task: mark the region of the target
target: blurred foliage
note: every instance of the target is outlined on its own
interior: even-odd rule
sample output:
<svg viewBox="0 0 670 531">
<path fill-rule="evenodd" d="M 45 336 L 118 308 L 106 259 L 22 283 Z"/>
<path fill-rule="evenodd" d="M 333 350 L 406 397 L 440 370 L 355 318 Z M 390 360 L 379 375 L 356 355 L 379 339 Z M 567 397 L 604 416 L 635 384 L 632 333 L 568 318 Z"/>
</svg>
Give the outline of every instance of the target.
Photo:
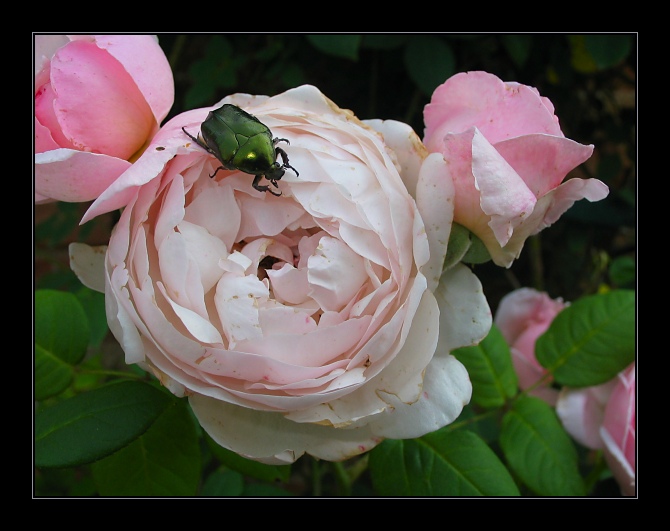
<svg viewBox="0 0 670 531">
<path fill-rule="evenodd" d="M 303 84 L 313 84 L 340 107 L 352 110 L 360 119 L 391 119 L 406 122 L 423 137 L 423 110 L 433 90 L 450 76 L 461 71 L 486 70 L 502 79 L 536 87 L 554 106 L 565 136 L 583 144 L 595 144 L 594 155 L 570 176 L 601 179 L 611 188 L 608 198 L 597 203 L 577 202 L 557 223 L 528 240 L 520 258 L 507 270 L 486 262 L 472 266 L 481 281 L 493 312 L 502 296 L 519 287 L 533 287 L 570 302 L 611 289 L 634 289 L 636 284 L 637 34 L 378 34 L 231 34 L 158 34 L 159 40 L 174 70 L 175 102 L 166 120 L 186 110 L 213 105 L 229 94 L 238 93 L 273 95 Z M 81 357 L 81 346 L 69 344 L 67 336 L 58 343 L 39 345 L 39 364 L 59 366 L 61 379 L 47 382 L 53 391 L 71 383 L 62 394 L 44 401 L 47 406 L 109 381 L 101 374 L 116 370 L 150 382 L 148 376 L 135 366 L 125 366 L 123 353 L 107 329 L 100 295 L 84 288 L 69 269 L 68 244 L 72 242 L 105 245 L 119 212 L 103 215 L 79 227 L 78 222 L 90 204 L 58 203 L 35 206 L 34 233 L 34 289 L 67 291 L 77 298 L 67 303 L 87 316 L 90 342 L 81 367 L 73 365 L 71 356 Z M 183 434 L 184 461 L 180 464 L 190 479 L 202 468 L 201 484 L 189 483 L 202 496 L 342 495 L 372 495 L 386 456 L 426 451 L 412 442 L 387 441 L 371 459 L 372 471 L 367 468 L 367 455 L 342 466 L 301 459 L 293 466 L 290 479 L 283 469 L 258 469 L 212 444 L 198 432 L 202 463 L 193 456 L 195 441 L 185 414 L 169 401 L 159 413 L 189 427 Z M 36 470 L 35 491 L 43 496 L 95 496 L 98 479 L 112 476 L 120 492 L 125 493 L 124 474 L 117 473 L 114 455 L 92 467 L 86 464 L 72 468 L 48 468 Z M 616 496 L 618 492 L 602 463 L 595 462 L 594 470 L 603 472 L 591 495 Z M 465 440 L 434 455 L 436 467 L 471 444 Z M 479 437 L 486 441 L 497 437 L 492 423 L 478 422 Z M 483 491 L 473 471 L 466 488 Z M 143 462 L 144 469 L 163 470 L 163 462 Z M 148 430 L 141 438 L 141 444 L 150 444 L 157 434 Z M 545 415 L 531 402 L 524 406 L 534 415 Z M 470 355 L 477 361 L 486 350 L 486 345 Z M 579 447 L 579 460 L 593 458 Z M 136 448 L 127 447 L 135 460 L 141 457 Z M 353 493 L 346 488 L 356 478 Z M 40 296 L 56 297 L 50 290 Z M 461 421 L 472 413 L 466 408 Z M 514 429 L 514 415 L 507 426 Z M 521 475 L 527 464 L 520 462 Z M 142 481 L 154 481 L 147 474 Z"/>
</svg>

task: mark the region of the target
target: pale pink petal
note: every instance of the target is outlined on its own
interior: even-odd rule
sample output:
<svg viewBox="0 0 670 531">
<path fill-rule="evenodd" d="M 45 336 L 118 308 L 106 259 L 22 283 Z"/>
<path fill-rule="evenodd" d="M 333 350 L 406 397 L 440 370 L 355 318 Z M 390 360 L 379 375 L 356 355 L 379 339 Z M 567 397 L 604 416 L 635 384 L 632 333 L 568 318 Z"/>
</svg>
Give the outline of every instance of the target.
<svg viewBox="0 0 670 531">
<path fill-rule="evenodd" d="M 392 406 L 373 418 L 370 425 L 375 434 L 394 439 L 402 439 L 415 438 L 435 431 L 453 422 L 461 414 L 463 407 L 469 403 L 472 393 L 472 386 L 466 368 L 452 355 L 434 357 L 427 369 L 420 398 L 416 402 L 410 403 L 401 402 L 393 395 L 383 394 Z"/>
<path fill-rule="evenodd" d="M 383 244 L 374 232 L 350 225 L 346 223 L 341 223 L 339 230 L 341 238 L 355 253 L 367 259 L 388 269 L 392 268 L 389 258 L 388 250 Z"/>
<path fill-rule="evenodd" d="M 603 449 L 603 442 L 600 435 L 600 429 L 604 416 L 605 407 L 609 394 L 605 395 L 604 400 L 599 400 L 597 395 L 592 392 L 592 387 L 578 389 L 564 388 L 560 391 L 556 405 L 556 412 L 566 430 L 574 439 L 587 448 L 596 449 Z M 603 384 L 610 394 L 614 384 Z"/>
<path fill-rule="evenodd" d="M 361 350 L 370 361 L 368 381 L 364 385 L 340 398 L 318 406 L 289 413 L 286 417 L 299 422 L 311 422 L 328 423 L 340 427 L 349 426 L 358 419 L 383 411 L 391 405 L 385 394 L 393 394 L 395 399 L 410 403 L 416 401 L 421 391 L 423 371 L 435 353 L 436 337 L 434 333 L 438 327 L 438 311 L 433 295 L 425 289 L 425 279 L 419 276 L 413 284 L 406 313 L 398 313 L 392 317 L 391 321 L 363 346 Z M 387 367 L 377 363 L 385 357 L 391 360 Z M 397 329 L 402 329 L 402 337 L 398 339 Z"/>
<path fill-rule="evenodd" d="M 283 244 L 278 242 L 271 238 L 259 238 L 246 244 L 243 248 L 241 252 L 251 260 L 251 270 L 247 272 L 252 273 L 259 269 L 260 263 L 265 257 L 272 257 L 284 262 L 293 264 L 293 253 L 290 248 Z"/>
<path fill-rule="evenodd" d="M 267 271 L 275 297 L 278 301 L 294 304 L 301 304 L 308 300 L 308 296 L 310 291 L 310 287 L 308 282 L 306 269 L 298 269 L 289 264 L 284 264 L 281 269 L 277 270 L 273 269 Z"/>
<path fill-rule="evenodd" d="M 591 202 L 603 200 L 609 194 L 609 187 L 597 179 L 581 179 L 573 178 L 565 182 L 558 187 L 541 198 L 543 204 L 541 206 L 544 212 L 545 212 L 541 222 L 537 226 L 535 233 L 553 224 L 577 201 L 582 199 L 586 199 Z"/>
<path fill-rule="evenodd" d="M 174 101 L 174 82 L 171 68 L 167 59 L 159 44 L 156 35 L 96 35 L 94 39 L 97 46 L 105 50 L 120 62 L 132 78 L 152 110 L 157 124 L 161 122 L 167 115 Z"/>
<path fill-rule="evenodd" d="M 424 160 L 428 155 L 428 151 L 412 128 L 405 123 L 392 120 L 366 120 L 363 122 L 382 134 L 384 141 L 393 151 L 399 165 L 400 175 L 410 195 L 416 198 L 416 186 L 420 168 Z"/>
<path fill-rule="evenodd" d="M 35 140 L 34 147 L 34 153 L 40 153 L 56 149 L 60 147 L 54 140 L 48 128 L 42 125 L 35 116 L 34 125 Z"/>
<path fill-rule="evenodd" d="M 416 196 L 417 206 L 424 224 L 430 250 L 428 261 L 419 258 L 416 262 L 426 262 L 422 270 L 427 279 L 429 290 L 434 291 L 439 283 L 441 276 L 454 214 L 455 190 L 452 180 L 446 169 L 446 163 L 441 154 L 430 154 L 420 168 L 416 190 Z"/>
<path fill-rule="evenodd" d="M 216 283 L 221 276 L 222 272 L 218 264 L 221 257 L 226 257 L 228 253 L 224 243 L 219 238 L 209 233 L 204 227 L 185 221 L 181 221 L 178 226 L 179 233 L 182 235 L 185 245 L 185 250 L 189 257 L 197 266 L 199 283 L 202 287 L 202 292 L 207 293 Z M 189 286 L 184 286 L 187 291 Z"/>
<path fill-rule="evenodd" d="M 495 144 L 495 148 L 522 179 L 531 192 L 538 198 L 559 186 L 563 181 L 568 173 L 591 157 L 594 145 L 583 145 L 567 138 L 538 134 L 534 134 L 503 141 Z"/>
<path fill-rule="evenodd" d="M 183 155 L 189 152 L 193 153 L 193 160 L 202 159 L 202 148 L 198 146 L 184 134 L 181 128 L 184 123 L 187 129 L 198 130 L 198 124 L 203 122 L 208 113 L 208 109 L 198 109 L 181 114 L 179 122 L 172 120 L 163 126 L 143 155 L 118 179 L 95 200 L 82 219 L 82 224 L 97 216 L 123 207 L 133 198 L 139 187 L 161 174 L 167 163 L 173 159 L 178 152 Z M 179 157 L 181 164 L 188 165 L 188 157 Z"/>
<path fill-rule="evenodd" d="M 274 197 L 269 194 L 264 194 L 260 197 L 243 196 L 238 199 L 239 208 L 242 214 L 238 238 L 242 239 L 261 236 L 273 236 L 280 233 L 289 225 L 295 222 L 303 215 L 304 211 L 299 205 L 289 204 L 285 201 L 270 199 Z M 250 183 L 244 186 L 252 189 L 250 182 L 254 177 L 244 174 L 244 179 Z"/>
<path fill-rule="evenodd" d="M 189 308 L 178 304 L 166 291 L 163 283 L 156 283 L 159 289 L 187 330 L 196 340 L 203 343 L 216 344 L 222 344 L 223 340 L 220 333 L 208 320 Z"/>
<path fill-rule="evenodd" d="M 441 152 L 446 161 L 449 178 L 453 181 L 456 192 L 454 217 L 454 221 L 463 225 L 482 238 L 488 233 L 490 237 L 494 237 L 488 226 L 489 218 L 482 213 L 480 192 L 475 184 L 475 179 L 472 172 L 472 141 L 476 130 L 472 129 L 460 134 L 447 135 L 444 139 Z"/>
<path fill-rule="evenodd" d="M 68 248 L 70 259 L 70 265 L 72 270 L 84 285 L 93 290 L 103 293 L 105 292 L 105 276 L 104 263 L 107 246 L 99 246 L 95 247 L 80 243 L 73 242 L 69 244 Z"/>
<path fill-rule="evenodd" d="M 435 294 L 440 310 L 440 331 L 437 352 L 445 354 L 457 348 L 478 344 L 489 332 L 492 322 L 492 315 L 480 281 L 469 268 L 461 264 L 457 264 L 445 272 Z"/>
<path fill-rule="evenodd" d="M 613 380 L 614 387 L 605 408 L 603 422 L 600 434 L 604 443 L 604 453 L 608 464 L 624 495 L 629 496 L 635 495 L 636 475 L 636 371 L 634 362 Z"/>
<path fill-rule="evenodd" d="M 480 132 L 475 130 L 472 142 L 472 170 L 475 180 L 475 187 L 480 191 L 480 203 L 482 211 L 490 218 L 489 225 L 495 236 L 498 243 L 503 247 L 509 241 L 515 229 L 533 210 L 536 200 L 535 196 L 528 188 L 522 179 Z"/>
<path fill-rule="evenodd" d="M 263 334 L 260 324 L 257 299 L 266 299 L 269 293 L 267 287 L 253 275 L 242 277 L 227 272 L 222 276 L 217 285 L 215 300 L 216 305 L 224 332 L 231 344 L 231 349 L 239 341 L 248 339 L 261 338 Z"/>
<path fill-rule="evenodd" d="M 277 314 L 271 310 L 272 316 L 262 309 L 260 313 L 260 321 L 264 336 L 237 343 L 236 349 L 251 353 L 262 355 L 270 359 L 275 359 L 292 365 L 304 367 L 318 367 L 330 363 L 343 353 L 348 351 L 357 344 L 370 323 L 369 316 L 357 319 L 350 319 L 334 326 L 327 327 L 317 326 L 308 314 L 297 312 L 292 309 L 287 309 L 286 313 L 290 312 L 294 314 L 288 326 L 281 327 L 281 323 L 287 324 L 286 314 L 284 319 L 272 322 L 272 326 L 266 326 Z M 290 369 L 286 379 L 294 381 L 295 376 L 290 376 Z M 302 323 L 302 331 L 298 328 Z"/>
<path fill-rule="evenodd" d="M 368 277 L 364 264 L 363 259 L 342 242 L 334 238 L 322 237 L 315 252 L 308 260 L 308 280 L 311 290 L 311 296 L 326 310 L 339 311 L 359 290 Z"/>
<path fill-rule="evenodd" d="M 297 408 L 302 409 L 324 401 L 324 393 L 313 390 L 313 380 L 321 379 L 317 387 L 322 387 L 332 380 L 331 373 L 336 377 L 343 373 L 347 361 L 337 360 L 323 365 L 303 366 L 265 356 L 239 350 L 227 350 L 220 348 L 209 348 L 205 355 L 195 361 L 195 371 L 193 364 L 185 365 L 181 368 L 197 375 L 199 381 L 190 382 L 189 387 L 197 392 L 226 400 L 230 394 L 239 398 L 239 402 L 254 408 L 258 407 L 275 410 Z M 298 390 L 293 394 L 259 393 L 256 389 L 279 388 L 284 386 Z M 220 377 L 226 377 L 231 379 L 225 387 L 221 386 Z M 172 363 L 180 357 L 189 362 L 184 356 L 170 356 Z M 174 375 L 180 373 L 168 368 Z"/>
<path fill-rule="evenodd" d="M 141 336 L 149 331 L 144 326 L 138 325 L 137 312 L 134 305 L 140 305 L 145 301 L 136 298 L 132 304 L 130 300 L 130 292 L 124 288 L 128 280 L 127 269 L 116 268 L 111 273 L 105 286 L 105 302 L 107 319 L 110 329 L 124 351 L 126 363 L 130 364 L 143 362 L 146 357 L 146 348 Z"/>
<path fill-rule="evenodd" d="M 197 394 L 189 397 L 189 402 L 201 425 L 218 444 L 243 456 L 268 464 L 290 464 L 306 453 L 318 458 L 333 461 L 340 461 L 368 451 L 378 444 L 382 439 L 374 435 L 368 426 L 352 430 L 334 430 L 330 427 L 311 424 L 299 424 L 286 419 L 280 414 L 252 410 L 232 405 Z"/>
<path fill-rule="evenodd" d="M 604 452 L 608 465 L 624 496 L 634 496 L 636 493 L 636 471 L 634 465 L 635 461 L 630 461 L 614 439 L 604 427 L 601 427 L 600 434 L 605 446 Z"/>
<path fill-rule="evenodd" d="M 508 343 L 512 345 L 522 333 L 530 321 L 543 322 L 546 329 L 554 318 L 566 305 L 561 298 L 551 299 L 546 293 L 530 288 L 520 288 L 507 294 L 500 300 L 495 317 L 495 323 Z"/>
<path fill-rule="evenodd" d="M 56 113 L 55 104 L 56 95 L 53 90 L 51 83 L 45 83 L 37 90 L 34 100 L 34 105 L 35 119 L 41 124 L 49 130 L 51 138 L 57 145 L 54 147 L 59 147 L 70 148 L 79 150 L 82 149 L 63 133 L 61 124 Z M 36 153 L 44 150 L 38 150 L 36 144 L 35 149 Z"/>
<path fill-rule="evenodd" d="M 240 227 L 241 213 L 232 188 L 225 185 L 218 185 L 211 180 L 199 181 L 199 186 L 195 187 L 193 192 L 194 198 L 185 209 L 184 220 L 204 228 L 212 235 L 221 240 L 228 251 L 232 250 L 233 244 L 237 239 L 237 235 Z"/>
<path fill-rule="evenodd" d="M 75 41 L 59 50 L 53 58 L 51 66 L 51 84 L 56 95 L 54 105 L 57 118 L 66 137 L 81 149 L 103 153 L 127 160 L 141 148 L 157 123 L 149 106 L 129 74 L 118 61 L 91 42 Z"/>
<path fill-rule="evenodd" d="M 541 97 L 535 88 L 515 83 L 505 83 L 496 76 L 485 72 L 478 71 L 460 73 L 451 77 L 443 84 L 437 87 L 424 111 L 425 130 L 424 141 L 430 151 L 437 151 L 437 145 L 447 133 L 458 133 L 473 127 L 478 128 L 492 144 L 513 137 L 535 133 L 544 133 L 557 136 L 563 136 L 551 103 L 548 99 Z"/>
<path fill-rule="evenodd" d="M 89 201 L 96 198 L 114 182 L 125 171 L 132 165 L 127 161 L 106 155 L 89 153 L 60 148 L 51 151 L 35 154 L 35 188 L 36 192 L 46 197 L 69 202 L 78 202 Z"/>
</svg>

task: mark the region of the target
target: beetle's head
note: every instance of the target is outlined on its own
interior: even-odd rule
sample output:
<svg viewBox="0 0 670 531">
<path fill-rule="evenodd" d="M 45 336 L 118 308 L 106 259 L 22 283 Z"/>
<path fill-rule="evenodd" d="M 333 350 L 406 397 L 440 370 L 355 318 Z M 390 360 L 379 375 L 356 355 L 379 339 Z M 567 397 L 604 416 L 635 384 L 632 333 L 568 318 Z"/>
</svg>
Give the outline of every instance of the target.
<svg viewBox="0 0 670 531">
<path fill-rule="evenodd" d="M 279 163 L 275 162 L 271 167 L 269 171 L 265 175 L 266 179 L 270 181 L 276 181 L 281 180 L 285 173 L 285 171 Z"/>
</svg>

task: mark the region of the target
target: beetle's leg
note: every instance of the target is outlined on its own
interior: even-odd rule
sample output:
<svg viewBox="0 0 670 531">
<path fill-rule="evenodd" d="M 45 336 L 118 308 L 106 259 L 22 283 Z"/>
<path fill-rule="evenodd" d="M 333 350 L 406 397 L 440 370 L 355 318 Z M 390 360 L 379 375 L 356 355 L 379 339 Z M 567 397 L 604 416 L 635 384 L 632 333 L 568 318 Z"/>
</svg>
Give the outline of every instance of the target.
<svg viewBox="0 0 670 531">
<path fill-rule="evenodd" d="M 292 170 L 293 170 L 297 177 L 299 175 L 298 171 L 289 164 L 289 161 L 288 156 L 284 150 L 280 148 L 276 148 L 275 150 L 277 154 L 281 156 L 283 163 L 282 168 L 288 168 Z"/>
<path fill-rule="evenodd" d="M 264 175 L 256 175 L 252 184 L 253 188 L 259 191 L 264 192 L 269 192 L 273 195 L 278 196 L 282 195 L 281 192 L 277 193 L 270 189 L 268 185 L 260 185 L 259 183 L 263 176 Z M 278 186 L 275 180 L 270 181 L 275 187 L 279 187 Z"/>
<path fill-rule="evenodd" d="M 224 166 L 219 166 L 215 171 L 214 173 L 210 175 L 210 178 L 214 178 L 214 177 L 220 169 L 221 170 L 225 170 Z"/>
<path fill-rule="evenodd" d="M 290 145 L 290 143 L 288 139 L 282 138 L 274 138 L 273 141 L 273 146 L 277 146 L 275 145 L 279 142 L 285 142 Z"/>
<path fill-rule="evenodd" d="M 190 138 L 194 141 L 195 141 L 197 145 L 206 150 L 209 154 L 214 154 L 211 149 L 198 138 L 193 136 L 182 127 L 183 132 Z"/>
</svg>

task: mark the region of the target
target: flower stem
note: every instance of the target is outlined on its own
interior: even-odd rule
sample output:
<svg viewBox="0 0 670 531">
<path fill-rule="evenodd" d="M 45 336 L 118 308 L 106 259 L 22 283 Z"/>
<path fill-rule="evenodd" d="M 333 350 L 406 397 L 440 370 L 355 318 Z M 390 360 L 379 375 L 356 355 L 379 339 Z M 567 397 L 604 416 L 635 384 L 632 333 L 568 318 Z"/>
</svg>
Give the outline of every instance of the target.
<svg viewBox="0 0 670 531">
<path fill-rule="evenodd" d="M 321 476 L 320 463 L 316 458 L 312 458 L 312 495 L 317 497 L 322 495 L 322 490 Z"/>
<path fill-rule="evenodd" d="M 332 465 L 340 496 L 351 496 L 351 480 L 344 466 L 341 462 L 333 462 Z"/>
</svg>

